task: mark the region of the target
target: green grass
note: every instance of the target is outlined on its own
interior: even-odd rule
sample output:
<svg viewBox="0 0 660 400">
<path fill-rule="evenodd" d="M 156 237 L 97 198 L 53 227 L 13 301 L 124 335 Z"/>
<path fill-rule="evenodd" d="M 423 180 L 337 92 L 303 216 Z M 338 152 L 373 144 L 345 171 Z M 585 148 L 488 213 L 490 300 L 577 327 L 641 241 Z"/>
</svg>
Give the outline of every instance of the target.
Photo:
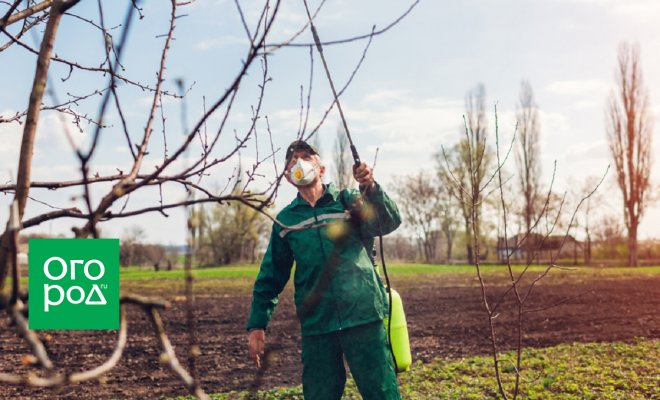
<svg viewBox="0 0 660 400">
<path fill-rule="evenodd" d="M 387 269 L 394 287 L 404 289 L 412 287 L 437 286 L 440 279 L 443 286 L 462 287 L 471 287 L 479 284 L 476 272 L 476 267 L 469 265 L 439 265 L 417 264 L 391 264 Z M 571 284 L 586 283 L 592 279 L 622 279 L 646 277 L 651 276 L 655 277 L 660 276 L 660 267 L 618 268 L 601 268 L 578 266 L 569 266 L 570 270 L 553 268 L 539 283 L 543 285 L 548 284 Z M 510 281 L 508 267 L 500 265 L 482 265 L 480 270 L 488 285 L 498 284 L 503 285 Z M 528 268 L 522 281 L 523 285 L 528 284 L 546 270 L 547 266 L 534 266 Z M 516 277 L 525 270 L 525 266 L 515 265 L 511 267 Z"/>
<path fill-rule="evenodd" d="M 478 286 L 475 267 L 468 265 L 409 264 L 391 263 L 387 269 L 394 287 L 403 289 L 428 285 L 437 286 L 440 279 L 443 286 Z M 200 295 L 249 294 L 260 266 L 252 264 L 237 265 L 194 269 L 193 274 L 195 278 L 195 292 Z M 122 267 L 120 273 L 122 290 L 128 292 L 144 292 L 144 294 L 161 296 L 165 294 L 177 295 L 183 292 L 184 272 L 181 268 L 170 271 L 156 271 L 142 267 Z M 590 279 L 621 279 L 650 276 L 660 276 L 660 266 L 632 268 L 600 268 L 579 266 L 570 271 L 554 269 L 544 280 L 542 284 L 584 283 Z M 489 285 L 498 282 L 504 284 L 508 279 L 508 272 L 505 266 L 484 265 L 480 268 Z M 545 270 L 545 266 L 531 266 L 527 273 L 527 279 L 532 279 Z M 525 268 L 522 266 L 513 266 L 514 273 L 519 273 Z M 23 277 L 20 282 L 22 287 L 27 287 L 27 278 Z M 9 279 L 5 289 L 11 285 Z"/>
<path fill-rule="evenodd" d="M 193 270 L 193 276 L 198 279 L 243 279 L 247 278 L 254 279 L 258 272 L 258 265 L 244 264 L 246 265 L 235 265 L 222 267 L 204 268 L 197 268 Z M 170 271 L 162 271 L 146 270 L 142 268 L 129 267 L 121 269 L 121 281 L 161 279 L 182 279 L 184 276 L 184 269 L 177 269 Z"/>
<path fill-rule="evenodd" d="M 196 295 L 206 296 L 217 296 L 231 294 L 249 294 L 259 269 L 258 265 L 233 265 L 231 266 L 193 269 L 194 283 L 194 288 Z M 120 275 L 122 292 L 143 292 L 148 295 L 162 296 L 181 295 L 184 291 L 184 271 L 180 269 L 169 271 L 155 271 L 130 267 L 126 269 L 122 268 Z"/>
<path fill-rule="evenodd" d="M 394 264 L 390 264 L 387 269 L 393 286 L 403 290 L 428 286 L 474 287 L 479 284 L 474 266 L 466 265 Z M 241 264 L 230 266 L 193 269 L 195 292 L 199 295 L 241 295 L 249 294 L 259 269 L 258 265 Z M 184 273 L 181 269 L 157 272 L 150 269 L 130 267 L 121 270 L 122 290 L 128 292 L 145 291 L 149 294 L 158 295 L 183 293 Z M 623 279 L 634 277 L 660 275 L 660 267 L 624 268 L 605 268 L 578 267 L 570 271 L 555 269 L 542 280 L 542 284 L 584 283 L 591 279 Z M 506 284 L 509 279 L 508 270 L 505 266 L 483 265 L 480 270 L 489 284 Z M 547 268 L 543 266 L 530 266 L 522 283 L 528 283 Z M 524 270 L 524 266 L 513 266 L 514 273 L 518 274 Z"/>
<path fill-rule="evenodd" d="M 417 274 L 421 273 L 426 274 L 469 273 L 475 273 L 475 266 L 471 265 L 450 265 L 428 264 L 412 264 L 396 264 L 388 265 L 388 272 L 395 274 Z M 631 267 L 617 267 L 603 268 L 566 265 L 566 268 L 570 268 L 575 270 L 560 272 L 578 273 L 594 275 L 617 275 L 626 276 L 631 275 L 660 274 L 660 266 L 629 268 Z M 482 265 L 480 268 L 482 272 L 489 273 L 506 272 L 506 266 L 500 265 Z M 533 265 L 528 268 L 529 272 L 543 272 L 548 266 L 540 265 Z M 521 273 L 524 269 L 524 265 L 512 265 L 513 272 Z"/>
<path fill-rule="evenodd" d="M 532 400 L 551 399 L 577 400 L 590 399 L 649 399 L 658 398 L 660 383 L 660 340 L 639 339 L 634 343 L 607 343 L 565 344 L 549 348 L 523 350 L 523 378 L 519 398 Z M 455 360 L 438 360 L 426 364 L 416 363 L 409 372 L 399 375 L 402 398 L 410 400 L 463 399 L 485 399 L 500 398 L 493 372 L 492 358 L 484 356 Z M 211 395 L 212 399 L 245 399 L 262 400 L 281 399 L 302 400 L 302 388 L 298 387 L 276 388 L 255 393 L 236 391 Z M 343 400 L 361 399 L 353 381 L 349 379 Z M 513 387 L 514 370 L 505 365 L 504 384 L 509 394 Z M 505 364 L 514 357 L 514 353 L 503 353 L 502 358 Z M 177 397 L 178 400 L 193 399 L 190 397 Z"/>
<path fill-rule="evenodd" d="M 387 267 L 388 273 L 394 276 L 400 275 L 439 274 L 475 274 L 476 268 L 470 265 L 408 264 L 392 264 Z M 259 265 L 242 264 L 229 266 L 194 269 L 193 273 L 196 278 L 203 279 L 234 279 L 255 278 L 258 272 Z M 576 270 L 566 271 L 555 270 L 555 273 L 575 273 L 599 276 L 631 276 L 651 274 L 660 274 L 660 267 L 615 268 L 571 267 Z M 121 281 L 155 279 L 178 279 L 183 278 L 183 269 L 168 271 L 156 271 L 133 267 L 124 267 L 121 271 Z M 482 272 L 489 274 L 507 273 L 506 266 L 485 265 L 480 267 Z M 546 266 L 532 266 L 527 270 L 531 273 L 538 273 L 545 270 Z M 524 266 L 512 266 L 515 273 L 523 272 Z"/>
</svg>

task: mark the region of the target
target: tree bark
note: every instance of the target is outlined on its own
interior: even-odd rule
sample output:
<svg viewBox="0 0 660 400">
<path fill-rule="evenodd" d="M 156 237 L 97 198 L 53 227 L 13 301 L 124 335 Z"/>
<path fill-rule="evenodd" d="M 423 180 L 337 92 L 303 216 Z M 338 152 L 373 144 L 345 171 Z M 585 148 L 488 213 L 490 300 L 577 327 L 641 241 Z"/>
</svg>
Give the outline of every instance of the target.
<svg viewBox="0 0 660 400">
<path fill-rule="evenodd" d="M 22 221 L 30 187 L 31 175 L 31 167 L 34 144 L 42 101 L 45 90 L 51 55 L 56 35 L 63 12 L 71 6 L 66 0 L 57 0 L 52 5 L 39 52 L 32 90 L 30 96 L 19 156 L 19 161 L 15 195 L 14 200 L 18 202 L 19 219 Z M 0 248 L 0 291 L 3 289 L 8 270 L 8 258 L 11 235 L 5 232 L 2 236 Z"/>
<path fill-rule="evenodd" d="M 633 267 L 637 267 L 639 265 L 638 256 L 638 244 L 637 235 L 638 225 L 637 221 L 632 221 L 628 233 L 629 258 L 629 266 Z"/>
<path fill-rule="evenodd" d="M 451 260 L 452 254 L 453 241 L 450 235 L 446 235 L 447 245 L 446 257 L 448 262 Z"/>
<path fill-rule="evenodd" d="M 472 237 L 470 233 L 470 224 L 468 219 L 466 219 L 465 222 L 465 229 L 466 253 L 467 263 L 471 265 L 473 262 L 472 241 Z"/>
</svg>

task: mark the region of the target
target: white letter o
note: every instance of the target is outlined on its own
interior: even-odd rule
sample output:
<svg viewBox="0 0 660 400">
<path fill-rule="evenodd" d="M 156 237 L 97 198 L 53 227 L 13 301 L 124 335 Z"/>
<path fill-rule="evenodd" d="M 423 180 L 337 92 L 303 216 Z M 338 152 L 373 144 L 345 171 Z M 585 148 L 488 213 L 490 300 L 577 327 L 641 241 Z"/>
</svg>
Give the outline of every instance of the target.
<svg viewBox="0 0 660 400">
<path fill-rule="evenodd" d="M 84 273 L 87 278 L 91 280 L 97 280 L 103 277 L 105 270 L 104 265 L 101 261 L 93 259 L 87 262 L 84 266 Z M 100 269 L 99 273 L 96 277 L 92 277 L 89 272 L 89 265 L 93 263 L 99 265 Z"/>
<path fill-rule="evenodd" d="M 79 304 L 84 300 L 85 296 L 84 290 L 79 286 L 72 286 L 67 290 L 66 294 L 67 300 L 72 304 Z M 80 295 L 80 298 L 76 301 L 74 301 L 71 295 L 74 290 L 74 289 L 78 291 Z"/>
<path fill-rule="evenodd" d="M 44 268 L 43 269 L 44 273 L 49 279 L 54 280 L 59 280 L 63 278 L 66 274 L 67 272 L 67 265 L 65 261 L 61 258 L 55 256 L 55 257 L 48 258 L 44 264 Z M 58 260 L 61 264 L 63 269 L 62 273 L 60 275 L 56 277 L 50 274 L 49 270 L 49 266 L 52 260 L 53 262 L 54 260 Z"/>
</svg>

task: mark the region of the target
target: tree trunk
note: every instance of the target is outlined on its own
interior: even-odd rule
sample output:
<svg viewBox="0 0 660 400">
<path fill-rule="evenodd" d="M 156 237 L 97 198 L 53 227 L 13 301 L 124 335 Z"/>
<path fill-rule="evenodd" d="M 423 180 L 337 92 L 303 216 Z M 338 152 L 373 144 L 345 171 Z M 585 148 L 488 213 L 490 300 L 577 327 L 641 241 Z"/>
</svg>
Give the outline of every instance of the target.
<svg viewBox="0 0 660 400">
<path fill-rule="evenodd" d="M 525 224 L 526 230 L 525 234 L 532 238 L 532 221 L 531 196 L 528 192 L 525 195 L 526 206 L 525 207 Z M 525 247 L 525 255 L 526 265 L 530 265 L 533 261 L 534 248 L 530 244 Z M 534 243 L 534 247 L 536 247 L 536 243 Z"/>
<path fill-rule="evenodd" d="M 451 235 L 446 235 L 447 244 L 447 248 L 446 253 L 447 262 L 450 262 L 452 256 L 452 252 L 453 242 Z"/>
<path fill-rule="evenodd" d="M 472 243 L 471 225 L 470 224 L 469 219 L 465 218 L 465 233 L 466 247 L 467 263 L 471 265 L 474 262 Z"/>
<path fill-rule="evenodd" d="M 466 246 L 467 256 L 467 261 L 470 265 L 474 263 L 474 259 L 473 248 L 471 244 L 467 244 Z"/>
<path fill-rule="evenodd" d="M 435 261 L 436 256 L 437 236 L 433 232 L 425 233 L 425 238 L 424 243 L 425 251 L 426 263 L 431 263 Z"/>
<path fill-rule="evenodd" d="M 637 231 L 638 225 L 637 221 L 631 221 L 630 227 L 628 231 L 628 236 L 629 258 L 629 266 L 634 267 L 638 267 L 638 250 Z"/>
<path fill-rule="evenodd" d="M 31 168 L 34 144 L 42 103 L 42 99 L 45 91 L 51 55 L 56 35 L 62 15 L 65 10 L 63 1 L 57 1 L 51 7 L 40 49 L 27 112 L 19 156 L 18 171 L 16 181 L 16 189 L 14 199 L 18 201 L 19 206 L 19 217 L 22 221 L 28 197 L 31 180 Z M 9 267 L 8 257 L 11 235 L 3 234 L 1 239 L 2 243 L 0 250 L 0 291 L 2 291 Z"/>
</svg>

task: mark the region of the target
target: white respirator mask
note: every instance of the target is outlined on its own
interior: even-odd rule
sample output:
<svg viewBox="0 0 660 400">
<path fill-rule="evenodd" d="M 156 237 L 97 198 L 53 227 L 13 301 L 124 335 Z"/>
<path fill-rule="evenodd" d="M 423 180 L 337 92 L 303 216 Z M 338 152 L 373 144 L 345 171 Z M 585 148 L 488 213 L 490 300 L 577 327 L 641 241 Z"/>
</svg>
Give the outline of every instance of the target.
<svg viewBox="0 0 660 400">
<path fill-rule="evenodd" d="M 313 182 L 317 175 L 317 172 L 314 164 L 306 160 L 298 159 L 295 165 L 291 169 L 290 174 L 290 178 L 293 184 L 299 187 L 308 185 Z"/>
</svg>

